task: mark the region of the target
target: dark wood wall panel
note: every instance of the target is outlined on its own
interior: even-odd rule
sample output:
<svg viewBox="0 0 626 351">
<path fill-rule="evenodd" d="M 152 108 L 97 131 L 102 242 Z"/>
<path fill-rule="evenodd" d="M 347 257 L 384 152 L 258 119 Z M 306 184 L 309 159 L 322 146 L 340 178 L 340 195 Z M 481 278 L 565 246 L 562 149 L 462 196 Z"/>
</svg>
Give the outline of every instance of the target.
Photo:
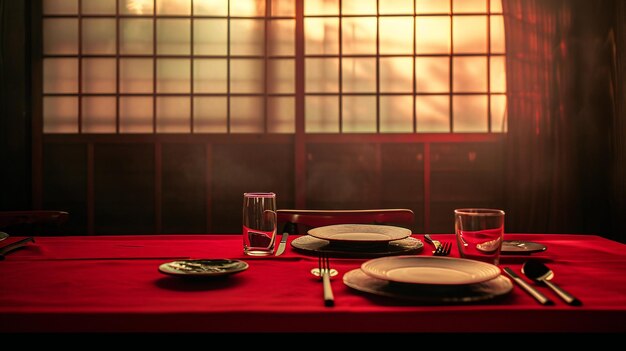
<svg viewBox="0 0 626 351">
<path fill-rule="evenodd" d="M 44 209 L 67 211 L 70 215 L 69 220 L 63 227 L 63 232 L 72 235 L 86 235 L 87 217 L 87 159 L 86 144 L 48 144 L 44 146 L 43 159 L 43 171 L 45 175 L 43 179 L 43 196 L 42 203 Z"/>
<path fill-rule="evenodd" d="M 293 148 L 285 145 L 273 144 L 218 144 L 213 146 L 212 167 L 212 227 L 212 231 L 216 233 L 241 233 L 243 193 L 248 192 L 274 192 L 277 196 L 277 208 L 294 208 L 294 159 Z"/>
<path fill-rule="evenodd" d="M 206 148 L 204 144 L 164 144 L 162 150 L 162 233 L 206 233 Z"/>
<path fill-rule="evenodd" d="M 140 234 L 155 233 L 155 175 L 154 146 L 150 144 L 97 144 L 94 148 L 94 180 L 95 214 L 95 234 Z"/>
</svg>

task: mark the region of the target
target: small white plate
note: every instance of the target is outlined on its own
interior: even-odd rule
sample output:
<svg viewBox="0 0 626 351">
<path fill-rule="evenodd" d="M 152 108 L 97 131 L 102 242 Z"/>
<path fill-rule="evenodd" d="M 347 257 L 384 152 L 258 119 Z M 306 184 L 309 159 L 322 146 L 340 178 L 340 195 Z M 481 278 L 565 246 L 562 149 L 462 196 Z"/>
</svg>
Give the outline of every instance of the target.
<svg viewBox="0 0 626 351">
<path fill-rule="evenodd" d="M 393 257 L 386 257 L 370 260 L 362 264 L 361 269 L 367 274 L 375 278 L 394 282 L 412 284 L 449 285 L 461 285 L 478 283 L 493 279 L 501 274 L 500 268 L 494 265 L 487 263 L 473 260 L 458 258 L 427 256 L 423 257 L 413 256 L 397 256 Z"/>
<path fill-rule="evenodd" d="M 248 269 L 249 265 L 245 261 L 230 259 L 193 259 L 189 260 L 178 260 L 161 264 L 159 267 L 159 271 L 164 274 L 187 277 L 210 277 L 223 276 L 237 273 Z"/>
<path fill-rule="evenodd" d="M 334 242 L 380 243 L 407 238 L 411 235 L 411 230 L 405 228 L 393 226 L 381 225 L 355 224 L 340 224 L 338 225 L 333 225 L 320 227 L 308 230 L 308 234 L 317 238 Z"/>
</svg>

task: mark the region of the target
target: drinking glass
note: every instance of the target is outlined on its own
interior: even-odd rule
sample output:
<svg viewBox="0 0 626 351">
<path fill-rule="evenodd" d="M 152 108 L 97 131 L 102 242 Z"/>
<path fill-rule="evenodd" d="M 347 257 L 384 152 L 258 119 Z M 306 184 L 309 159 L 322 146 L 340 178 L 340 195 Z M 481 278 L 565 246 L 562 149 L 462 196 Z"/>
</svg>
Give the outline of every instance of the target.
<svg viewBox="0 0 626 351">
<path fill-rule="evenodd" d="M 243 239 L 244 253 L 248 255 L 257 256 L 273 255 L 276 234 L 277 230 L 276 197 L 275 193 L 258 193 L 244 193 L 243 214 Z"/>
<path fill-rule="evenodd" d="M 499 261 L 504 231 L 504 220 L 505 212 L 497 209 L 466 208 L 454 210 L 455 218 L 455 229 L 458 247 L 461 257 L 482 261 L 497 265 Z"/>
</svg>

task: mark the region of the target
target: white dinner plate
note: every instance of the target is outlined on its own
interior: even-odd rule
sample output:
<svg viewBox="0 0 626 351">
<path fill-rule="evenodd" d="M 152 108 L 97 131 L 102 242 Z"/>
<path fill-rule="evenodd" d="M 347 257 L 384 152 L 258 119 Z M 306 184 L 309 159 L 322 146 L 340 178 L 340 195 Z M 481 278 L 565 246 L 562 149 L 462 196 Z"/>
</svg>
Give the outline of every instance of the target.
<svg viewBox="0 0 626 351">
<path fill-rule="evenodd" d="M 397 256 L 393 257 L 386 257 L 369 260 L 362 264 L 361 269 L 368 275 L 378 279 L 394 282 L 410 284 L 455 285 L 473 284 L 482 282 L 493 279 L 501 273 L 500 268 L 494 265 L 488 263 L 467 259 L 446 257 L 430 256 L 418 257 L 420 256 Z"/>
<path fill-rule="evenodd" d="M 309 230 L 308 234 L 317 238 L 334 242 L 376 243 L 380 243 L 407 238 L 411 235 L 411 230 L 405 228 L 393 226 L 383 225 L 353 224 L 341 224 L 337 225 L 332 225 L 314 228 Z"/>
<path fill-rule="evenodd" d="M 164 274 L 187 277 L 212 277 L 223 276 L 237 273 L 248 269 L 249 265 L 245 261 L 230 259 L 191 259 L 187 260 L 178 260 L 161 264 L 159 267 L 159 271 Z"/>
</svg>

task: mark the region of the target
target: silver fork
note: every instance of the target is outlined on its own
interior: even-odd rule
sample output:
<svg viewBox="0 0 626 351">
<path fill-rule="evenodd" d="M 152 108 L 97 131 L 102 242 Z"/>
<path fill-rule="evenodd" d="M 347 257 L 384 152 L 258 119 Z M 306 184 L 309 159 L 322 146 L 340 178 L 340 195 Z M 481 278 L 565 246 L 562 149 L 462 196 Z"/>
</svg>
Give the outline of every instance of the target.
<svg viewBox="0 0 626 351">
<path fill-rule="evenodd" d="M 318 265 L 320 274 L 322 278 L 323 283 L 324 301 L 325 306 L 329 307 L 334 306 L 334 297 L 332 289 L 330 282 L 330 267 L 329 258 L 324 252 L 320 252 L 318 259 Z"/>
<path fill-rule="evenodd" d="M 429 235 L 430 234 L 425 234 L 424 236 L 426 241 L 431 244 L 435 247 L 435 249 L 432 253 L 436 256 L 445 256 L 449 255 L 451 250 L 452 244 L 448 242 L 442 243 L 440 241 L 432 239 Z"/>
</svg>

